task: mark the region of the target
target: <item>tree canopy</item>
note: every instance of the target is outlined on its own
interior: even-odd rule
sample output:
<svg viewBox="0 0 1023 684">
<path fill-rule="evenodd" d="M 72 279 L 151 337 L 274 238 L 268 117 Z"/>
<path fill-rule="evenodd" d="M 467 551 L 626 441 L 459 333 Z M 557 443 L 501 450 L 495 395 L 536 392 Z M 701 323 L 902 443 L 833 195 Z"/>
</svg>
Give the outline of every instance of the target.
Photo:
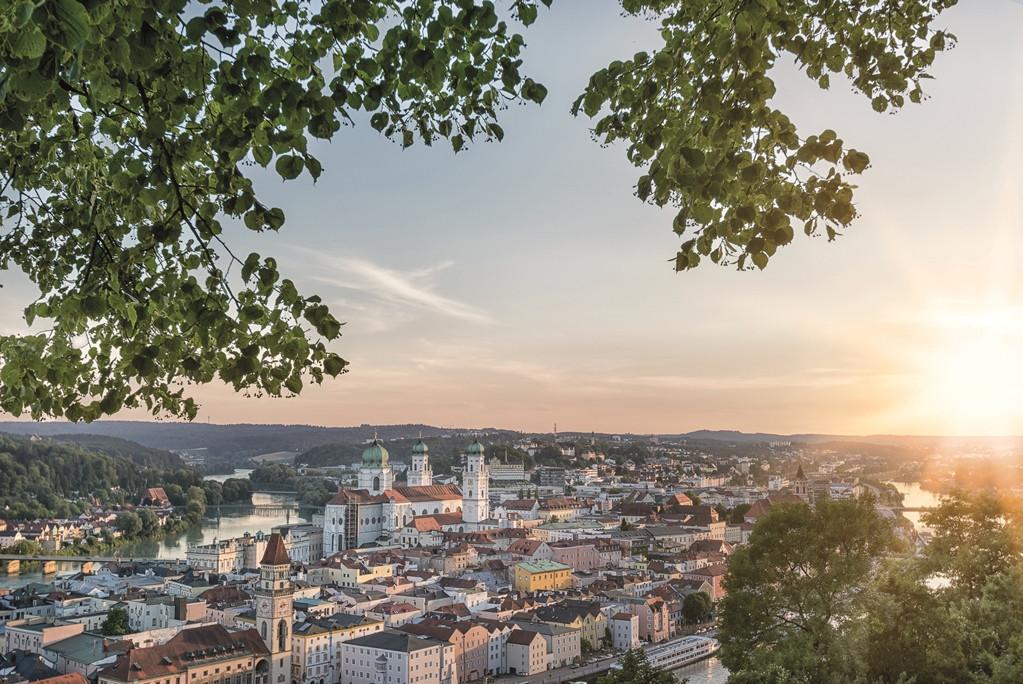
<svg viewBox="0 0 1023 684">
<path fill-rule="evenodd" d="M 1017 504 L 994 495 L 954 493 L 924 517 L 934 539 L 920 554 L 906 555 L 890 544 L 886 523 L 866 505 L 831 501 L 814 509 L 798 505 L 777 505 L 756 523 L 749 545 L 735 552 L 725 584 L 728 594 L 720 604 L 722 659 L 732 673 L 729 682 L 927 684 L 947 682 L 996 683 L 1020 681 L 1023 672 L 1023 547 L 1019 543 L 1022 527 Z"/>
<path fill-rule="evenodd" d="M 476 141 L 503 140 L 498 112 L 510 103 L 543 103 L 548 90 L 523 72 L 524 38 L 515 28 L 529 26 L 552 0 L 512 0 L 501 10 L 490 0 L 191 0 L 11 0 L 0 8 L 0 265 L 20 269 L 39 291 L 23 310 L 29 333 L 0 335 L 0 410 L 89 421 L 130 406 L 192 419 L 198 408 L 185 386 L 219 380 L 240 391 L 281 397 L 344 372 L 348 363 L 329 345 L 340 336 L 341 322 L 315 294 L 300 293 L 271 255 L 236 255 L 225 230 L 277 231 L 285 227 L 285 211 L 260 201 L 252 182 L 258 166 L 287 180 L 320 178 L 325 169 L 309 148 L 312 139 L 331 139 L 344 127 L 363 122 L 402 146 L 446 141 L 456 153 Z M 603 144 L 624 142 L 629 161 L 643 170 L 635 188 L 639 199 L 675 209 L 673 227 L 682 239 L 674 267 L 691 269 L 703 261 L 759 268 L 799 230 L 833 238 L 856 217 L 850 177 L 865 171 L 870 160 L 827 128 L 806 135 L 769 102 L 777 89 L 768 73 L 779 60 L 791 59 L 824 89 L 840 74 L 881 113 L 923 99 L 921 84 L 936 55 L 954 42 L 931 24 L 954 0 L 833 2 L 757 0 L 621 0 L 625 13 L 659 20 L 661 43 L 596 71 L 571 111 L 594 119 L 593 136 Z"/>
</svg>

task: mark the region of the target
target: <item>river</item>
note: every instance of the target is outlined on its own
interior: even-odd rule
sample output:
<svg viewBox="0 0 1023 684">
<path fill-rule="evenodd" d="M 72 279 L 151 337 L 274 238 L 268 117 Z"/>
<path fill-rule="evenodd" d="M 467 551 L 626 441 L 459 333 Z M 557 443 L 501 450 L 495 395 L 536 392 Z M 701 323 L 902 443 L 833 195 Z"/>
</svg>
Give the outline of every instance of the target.
<svg viewBox="0 0 1023 684">
<path fill-rule="evenodd" d="M 903 505 L 912 508 L 927 508 L 937 506 L 940 502 L 940 494 L 922 488 L 919 482 L 897 482 L 890 482 L 903 496 Z M 917 531 L 921 531 L 927 528 L 920 522 L 921 512 L 903 512 L 903 516 L 911 522 Z"/>
<path fill-rule="evenodd" d="M 681 682 L 686 681 L 690 684 L 723 684 L 727 681 L 729 674 L 727 670 L 721 663 L 716 655 L 705 660 L 689 665 L 674 671 L 675 678 Z"/>
<path fill-rule="evenodd" d="M 310 522 L 313 510 L 299 507 L 293 494 L 269 494 L 256 492 L 252 497 L 252 505 L 273 505 L 281 507 L 273 510 L 260 510 L 252 506 L 232 505 L 221 508 L 211 507 L 202 521 L 179 535 L 158 540 L 143 540 L 119 547 L 103 554 L 110 557 L 153 557 L 163 559 L 184 558 L 187 547 L 191 544 L 209 543 L 216 539 L 226 539 L 260 531 L 269 533 L 272 527 L 287 523 Z M 52 581 L 53 576 L 44 576 L 39 572 L 27 572 L 17 576 L 0 575 L 0 588 L 20 586 L 32 582 Z M 229 475 L 213 475 L 206 479 L 223 481 L 230 477 L 246 477 L 252 471 L 240 469 Z M 58 563 L 57 574 L 76 571 L 79 566 L 74 563 Z"/>
</svg>

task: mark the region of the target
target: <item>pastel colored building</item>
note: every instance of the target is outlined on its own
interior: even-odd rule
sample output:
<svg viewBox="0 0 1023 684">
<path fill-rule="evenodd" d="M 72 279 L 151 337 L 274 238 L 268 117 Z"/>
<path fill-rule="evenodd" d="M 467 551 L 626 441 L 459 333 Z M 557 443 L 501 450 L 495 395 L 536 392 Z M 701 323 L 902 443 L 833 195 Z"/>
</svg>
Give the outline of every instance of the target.
<svg viewBox="0 0 1023 684">
<path fill-rule="evenodd" d="M 349 641 L 342 644 L 342 673 L 338 684 L 454 684 L 458 678 L 453 645 L 434 639 L 389 629 Z"/>
<path fill-rule="evenodd" d="M 528 592 L 563 590 L 571 588 L 573 583 L 572 576 L 572 568 L 567 565 L 551 561 L 525 561 L 517 563 L 514 567 L 513 580 L 513 586 L 517 591 Z"/>
<path fill-rule="evenodd" d="M 547 670 L 547 647 L 544 638 L 536 632 L 522 629 L 511 631 L 506 642 L 508 670 L 510 674 L 519 676 L 537 674 Z"/>
</svg>

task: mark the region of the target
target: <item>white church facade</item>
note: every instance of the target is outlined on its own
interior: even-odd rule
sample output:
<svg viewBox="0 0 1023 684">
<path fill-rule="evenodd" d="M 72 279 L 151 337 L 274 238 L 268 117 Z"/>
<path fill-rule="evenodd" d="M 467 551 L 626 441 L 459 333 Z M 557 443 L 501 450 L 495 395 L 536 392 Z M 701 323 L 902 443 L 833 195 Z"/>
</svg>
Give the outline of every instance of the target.
<svg viewBox="0 0 1023 684">
<path fill-rule="evenodd" d="M 323 546 L 326 555 L 378 542 L 383 543 L 396 541 L 400 530 L 418 517 L 446 514 L 445 528 L 460 531 L 471 531 L 498 525 L 490 519 L 488 469 L 482 444 L 477 439 L 466 448 L 462 489 L 455 485 L 433 485 L 427 445 L 420 440 L 413 447 L 412 462 L 407 472 L 408 485 L 395 487 L 388 451 L 376 438 L 362 454 L 357 489 L 343 488 L 325 506 Z"/>
</svg>

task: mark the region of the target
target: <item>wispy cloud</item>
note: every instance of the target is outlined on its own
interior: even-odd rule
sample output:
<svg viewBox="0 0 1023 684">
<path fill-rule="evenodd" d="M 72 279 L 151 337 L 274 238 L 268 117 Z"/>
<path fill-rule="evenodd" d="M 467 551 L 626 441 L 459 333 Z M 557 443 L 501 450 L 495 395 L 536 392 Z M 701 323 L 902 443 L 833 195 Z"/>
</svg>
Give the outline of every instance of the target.
<svg viewBox="0 0 1023 684">
<path fill-rule="evenodd" d="M 486 312 L 469 304 L 444 295 L 438 292 L 433 276 L 437 273 L 452 266 L 453 262 L 447 261 L 406 272 L 396 271 L 364 258 L 354 257 L 330 257 L 317 254 L 316 258 L 331 271 L 331 275 L 314 275 L 311 279 L 336 287 L 360 292 L 381 301 L 407 308 L 430 312 L 465 321 L 492 325 L 496 321 Z"/>
</svg>

